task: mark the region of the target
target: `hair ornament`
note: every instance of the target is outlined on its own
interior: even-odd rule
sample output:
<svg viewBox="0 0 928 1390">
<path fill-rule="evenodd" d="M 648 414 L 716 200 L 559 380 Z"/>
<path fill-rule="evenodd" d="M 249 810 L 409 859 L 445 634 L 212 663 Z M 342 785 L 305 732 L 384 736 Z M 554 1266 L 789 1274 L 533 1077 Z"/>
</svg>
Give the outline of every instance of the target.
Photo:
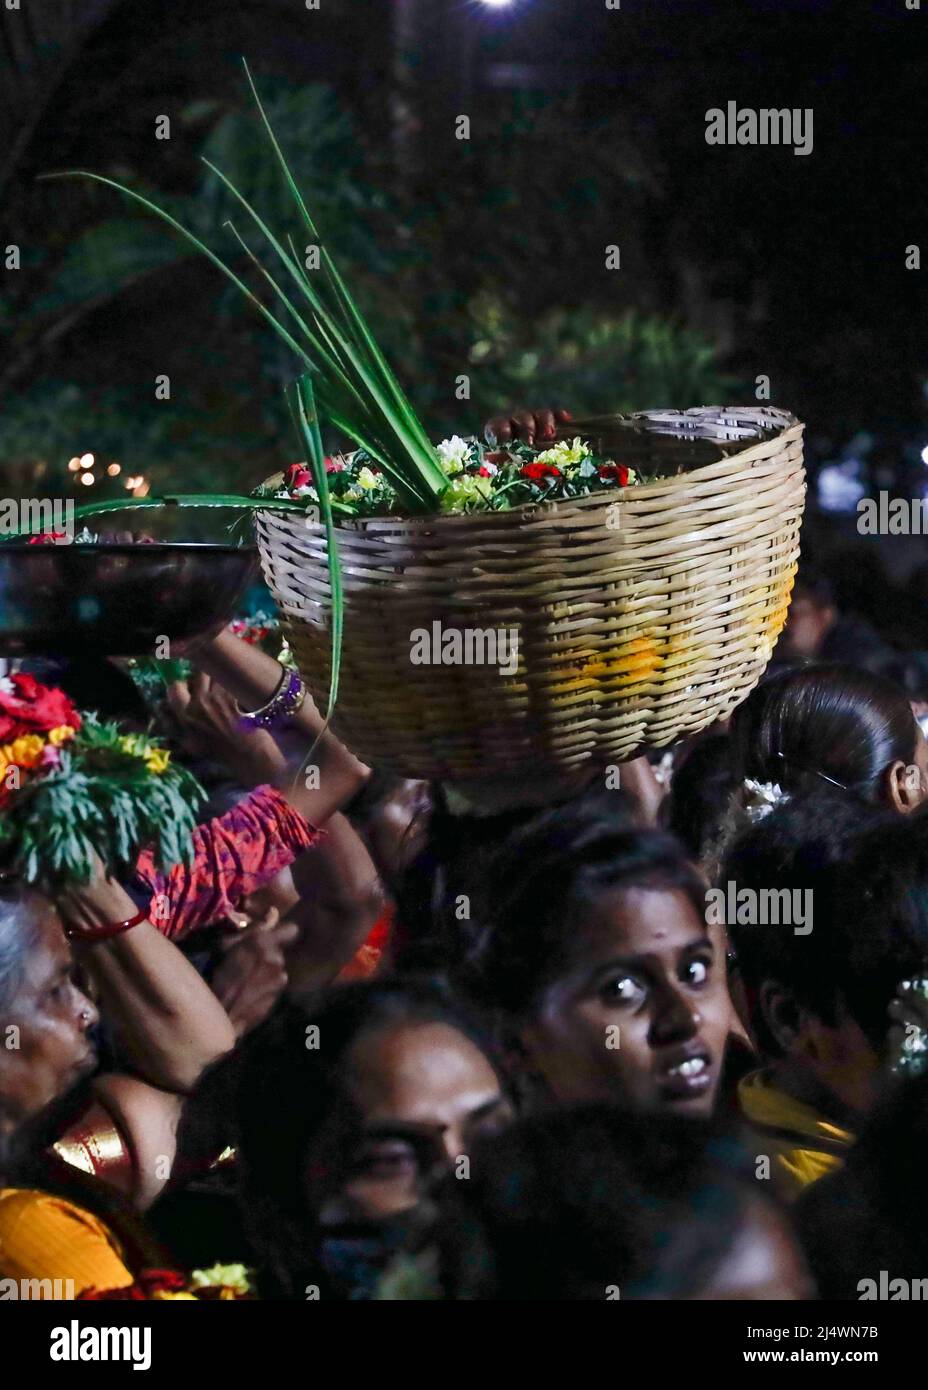
<svg viewBox="0 0 928 1390">
<path fill-rule="evenodd" d="M 778 783 L 762 783 L 750 778 L 745 778 L 743 783 L 744 793 L 744 810 L 751 824 L 755 824 L 762 820 L 779 805 L 784 804 L 790 800 L 789 794 L 783 790 Z"/>
</svg>

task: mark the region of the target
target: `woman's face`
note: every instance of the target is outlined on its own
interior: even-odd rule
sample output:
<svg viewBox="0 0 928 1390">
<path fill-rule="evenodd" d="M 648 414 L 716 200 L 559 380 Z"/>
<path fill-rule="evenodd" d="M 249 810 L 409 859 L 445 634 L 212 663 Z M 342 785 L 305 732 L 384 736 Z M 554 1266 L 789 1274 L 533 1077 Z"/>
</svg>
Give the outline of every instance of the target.
<svg viewBox="0 0 928 1390">
<path fill-rule="evenodd" d="M 340 1184 L 338 1194 L 323 1204 L 321 1215 L 323 1222 L 382 1219 L 410 1209 L 419 1202 L 428 1179 L 466 1157 L 474 1138 L 496 1131 L 509 1120 L 511 1111 L 494 1069 L 482 1051 L 455 1027 L 441 1023 L 401 1024 L 362 1035 L 346 1055 L 346 1091 L 352 1114 L 348 1152 L 339 1155 Z M 314 1186 L 311 1162 L 308 1182 Z"/>
<path fill-rule="evenodd" d="M 545 990 L 533 1018 L 521 1031 L 530 1061 L 557 1100 L 566 1103 L 593 1100 L 614 1100 L 640 1111 L 662 1110 L 687 1114 L 707 1114 L 712 1110 L 719 1086 L 728 1035 L 734 1018 L 727 987 L 721 928 L 706 924 L 685 892 L 635 888 L 604 897 L 578 923 L 569 941 L 567 966 Z"/>
<path fill-rule="evenodd" d="M 21 977 L 14 996 L 0 1012 L 0 1123 L 11 1133 L 71 1090 L 95 1065 L 95 1055 L 87 1034 L 99 1017 L 93 1003 L 74 985 L 71 976 L 73 966 L 70 949 L 54 907 L 46 900 L 31 894 L 20 906 L 22 926 L 30 941 L 21 969 Z"/>
</svg>

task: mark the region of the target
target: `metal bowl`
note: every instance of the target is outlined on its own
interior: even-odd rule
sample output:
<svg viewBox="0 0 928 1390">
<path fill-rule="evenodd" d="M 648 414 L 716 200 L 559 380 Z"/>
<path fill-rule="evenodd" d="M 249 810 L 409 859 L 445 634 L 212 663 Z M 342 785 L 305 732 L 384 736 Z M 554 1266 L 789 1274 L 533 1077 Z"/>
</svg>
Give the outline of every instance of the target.
<svg viewBox="0 0 928 1390">
<path fill-rule="evenodd" d="M 229 620 L 257 570 L 257 549 L 219 544 L 113 544 L 34 545 L 22 544 L 0 545 L 0 657 L 82 652 L 110 656 L 155 655 L 157 638 L 170 638 L 175 656 L 190 639 L 214 634 Z"/>
</svg>

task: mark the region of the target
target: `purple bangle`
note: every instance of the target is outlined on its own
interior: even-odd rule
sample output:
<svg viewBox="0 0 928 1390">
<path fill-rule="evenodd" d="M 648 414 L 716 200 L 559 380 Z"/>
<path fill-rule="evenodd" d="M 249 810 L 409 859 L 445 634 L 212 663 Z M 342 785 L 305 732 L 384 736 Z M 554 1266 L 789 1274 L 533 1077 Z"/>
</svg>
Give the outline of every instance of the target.
<svg viewBox="0 0 928 1390">
<path fill-rule="evenodd" d="M 279 688 L 269 702 L 256 711 L 242 714 L 238 726 L 243 732 L 252 733 L 260 729 L 275 730 L 284 726 L 290 717 L 300 709 L 305 698 L 306 690 L 298 671 L 284 672 Z"/>
</svg>

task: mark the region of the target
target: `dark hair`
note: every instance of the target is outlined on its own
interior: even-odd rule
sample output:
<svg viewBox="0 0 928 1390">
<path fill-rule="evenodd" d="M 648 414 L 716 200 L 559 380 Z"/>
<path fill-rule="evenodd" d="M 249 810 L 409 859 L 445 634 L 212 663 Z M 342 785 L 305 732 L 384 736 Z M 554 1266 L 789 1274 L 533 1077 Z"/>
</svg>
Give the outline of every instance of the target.
<svg viewBox="0 0 928 1390">
<path fill-rule="evenodd" d="M 392 957 L 398 969 L 432 969 L 453 970 L 460 966 L 474 946 L 473 916 L 461 916 L 458 908 L 462 898 L 472 904 L 480 899 L 482 886 L 501 847 L 540 817 L 537 807 L 515 809 L 489 816 L 451 815 L 440 786 L 435 787 L 427 844 L 404 874 L 397 900 L 397 946 Z M 602 818 L 614 826 L 635 824 L 638 810 L 629 796 L 621 791 L 585 790 L 579 797 L 550 812 L 560 816 L 568 815 L 574 806 L 596 807 Z"/>
<path fill-rule="evenodd" d="M 920 651 L 902 653 L 894 652 L 888 656 L 881 666 L 880 673 L 893 682 L 904 692 L 909 700 L 924 701 L 928 698 L 928 653 Z"/>
<path fill-rule="evenodd" d="M 94 711 L 103 720 L 118 719 L 145 728 L 151 723 L 151 715 L 139 690 L 131 676 L 105 658 L 90 653 L 71 655 L 56 681 L 80 709 Z"/>
<path fill-rule="evenodd" d="M 738 780 L 748 777 L 763 783 L 776 783 L 792 794 L 812 793 L 833 784 L 870 802 L 880 799 L 882 775 L 893 762 L 913 763 L 918 729 L 907 697 L 891 681 L 868 671 L 842 666 L 812 665 L 784 671 L 758 686 L 735 712 L 732 720 L 733 764 Z"/>
<path fill-rule="evenodd" d="M 718 836 L 729 800 L 739 782 L 732 768 L 730 737 L 726 734 L 713 734 L 698 741 L 686 754 L 674 771 L 669 794 L 663 803 L 662 816 L 667 829 L 678 838 L 696 861 L 701 861 Z"/>
<path fill-rule="evenodd" d="M 765 981 L 777 981 L 826 1024 L 836 1024 L 838 1003 L 842 1001 L 876 1049 L 883 1045 L 889 1022 L 886 1010 L 900 980 L 928 960 L 928 821 L 920 813 L 906 818 L 862 805 L 835 792 L 782 805 L 735 843 L 721 868 L 720 883 L 741 889 L 811 892 L 814 915 L 810 934 L 797 936 L 779 921 L 746 925 L 729 922 L 729 931 L 749 994 L 755 995 Z M 778 1048 L 755 1007 L 753 1023 L 762 1048 L 776 1053 Z"/>
<path fill-rule="evenodd" d="M 495 1064 L 487 1034 L 476 1014 L 438 980 L 409 978 L 338 986 L 317 1000 L 284 1003 L 248 1037 L 239 1050 L 213 1067 L 201 1086 L 207 1103 L 232 1106 L 240 1175 L 240 1196 L 246 1228 L 260 1262 L 263 1294 L 270 1297 L 303 1299 L 305 1282 L 325 1283 L 313 1269 L 319 1237 L 315 1213 L 308 1210 L 305 1189 L 307 1152 L 345 1096 L 344 1058 L 359 1037 L 392 1026 L 443 1023 L 463 1033 Z M 318 1027 L 320 1047 L 308 1047 L 309 1027 Z"/>
<path fill-rule="evenodd" d="M 445 1181 L 438 1196 L 438 1216 L 432 1244 L 437 1254 L 437 1276 L 444 1298 L 458 1299 L 533 1300 L 605 1299 L 615 1286 L 621 1298 L 683 1298 L 697 1296 L 731 1250 L 747 1203 L 762 1200 L 744 1154 L 730 1137 L 701 1121 L 654 1115 L 638 1117 L 606 1105 L 585 1105 L 551 1111 L 524 1119 L 473 1149 L 468 1182 Z"/>
<path fill-rule="evenodd" d="M 605 894 L 636 888 L 683 892 L 690 898 L 700 919 L 705 915 L 705 884 L 677 841 L 665 832 L 637 827 L 602 811 L 602 802 L 580 802 L 539 816 L 522 831 L 512 836 L 488 868 L 478 910 L 480 933 L 464 968 L 464 978 L 475 997 L 509 1015 L 520 1018 L 530 1013 L 544 987 L 555 979 L 565 963 L 573 927 L 584 906 Z"/>
<path fill-rule="evenodd" d="M 928 1190 L 925 1183 L 924 1156 L 928 1142 L 928 1074 L 891 1089 L 873 1112 L 847 1158 L 842 1170 L 811 1185 L 801 1196 L 796 1209 L 800 1237 L 822 1298 L 830 1300 L 859 1300 L 859 1282 L 866 1277 L 879 1281 L 881 1271 L 909 1280 L 928 1277 Z"/>
</svg>

